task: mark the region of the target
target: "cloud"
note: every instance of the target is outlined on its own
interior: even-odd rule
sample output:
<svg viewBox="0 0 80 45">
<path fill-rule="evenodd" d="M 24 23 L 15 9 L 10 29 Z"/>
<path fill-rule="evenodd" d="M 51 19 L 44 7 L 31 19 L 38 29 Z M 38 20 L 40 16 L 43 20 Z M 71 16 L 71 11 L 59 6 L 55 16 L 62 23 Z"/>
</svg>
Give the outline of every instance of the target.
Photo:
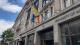
<svg viewBox="0 0 80 45">
<path fill-rule="evenodd" d="M 6 11 L 14 13 L 19 12 L 21 12 L 19 11 L 23 8 L 21 7 L 20 6 L 9 3 L 8 0 L 0 0 L 0 9 L 2 9 Z"/>
<path fill-rule="evenodd" d="M 0 36 L 2 33 L 3 32 L 7 29 L 12 27 L 14 23 L 14 22 L 7 21 L 2 19 L 0 19 Z"/>
</svg>

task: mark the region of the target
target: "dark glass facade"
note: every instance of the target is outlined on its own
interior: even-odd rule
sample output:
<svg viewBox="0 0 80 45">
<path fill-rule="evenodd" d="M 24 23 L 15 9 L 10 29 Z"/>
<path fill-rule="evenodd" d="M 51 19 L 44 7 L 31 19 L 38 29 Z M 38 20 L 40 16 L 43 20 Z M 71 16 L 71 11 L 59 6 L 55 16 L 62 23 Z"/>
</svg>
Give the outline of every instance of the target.
<svg viewBox="0 0 80 45">
<path fill-rule="evenodd" d="M 74 21 L 67 23 L 66 23 L 62 25 L 61 26 L 62 39 L 63 45 L 80 45 L 80 19 L 75 21 Z"/>
<path fill-rule="evenodd" d="M 39 33 L 40 37 L 41 45 L 54 45 L 53 34 L 53 28 L 51 27 L 52 28 L 48 28 L 43 31 L 42 31 Z"/>
<path fill-rule="evenodd" d="M 34 34 L 32 34 L 28 36 L 27 45 L 34 45 Z"/>
</svg>

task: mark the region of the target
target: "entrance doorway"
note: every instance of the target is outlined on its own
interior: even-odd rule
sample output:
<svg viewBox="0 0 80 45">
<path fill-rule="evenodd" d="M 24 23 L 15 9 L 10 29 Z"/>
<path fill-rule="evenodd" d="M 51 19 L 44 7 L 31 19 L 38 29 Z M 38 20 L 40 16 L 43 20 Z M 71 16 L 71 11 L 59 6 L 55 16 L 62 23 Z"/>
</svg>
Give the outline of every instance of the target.
<svg viewBox="0 0 80 45">
<path fill-rule="evenodd" d="M 44 29 L 44 30 L 39 32 L 41 43 L 41 45 L 54 45 L 53 34 L 53 27 L 51 27 Z"/>
<path fill-rule="evenodd" d="M 53 45 L 53 40 L 45 40 L 45 44 L 48 45 Z"/>
<path fill-rule="evenodd" d="M 24 41 L 20 41 L 20 45 L 24 45 L 25 44 Z"/>
<path fill-rule="evenodd" d="M 19 41 L 19 45 L 25 45 L 25 39 L 23 37 L 21 41 Z"/>
</svg>

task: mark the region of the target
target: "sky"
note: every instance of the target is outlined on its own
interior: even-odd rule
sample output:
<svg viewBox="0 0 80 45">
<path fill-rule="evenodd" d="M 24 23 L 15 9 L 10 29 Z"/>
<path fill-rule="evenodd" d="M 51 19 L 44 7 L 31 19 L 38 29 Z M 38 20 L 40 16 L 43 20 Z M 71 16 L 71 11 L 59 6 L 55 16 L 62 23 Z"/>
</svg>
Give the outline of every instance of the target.
<svg viewBox="0 0 80 45">
<path fill-rule="evenodd" d="M 20 12 L 25 2 L 25 0 L 0 0 L 0 36 L 2 33 L 3 32 L 7 29 L 12 27 L 16 19 L 16 18 Z"/>
</svg>

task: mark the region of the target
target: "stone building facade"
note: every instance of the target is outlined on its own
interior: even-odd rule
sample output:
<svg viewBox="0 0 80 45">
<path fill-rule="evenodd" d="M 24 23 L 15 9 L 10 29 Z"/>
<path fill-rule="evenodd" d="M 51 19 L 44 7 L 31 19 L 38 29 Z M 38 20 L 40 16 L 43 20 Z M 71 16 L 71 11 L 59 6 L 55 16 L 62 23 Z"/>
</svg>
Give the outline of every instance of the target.
<svg viewBox="0 0 80 45">
<path fill-rule="evenodd" d="M 38 17 L 39 15 L 38 19 L 36 19 L 37 17 L 34 17 L 34 22 L 32 22 L 32 13 L 35 11 L 32 11 L 32 7 L 34 3 L 35 0 L 34 1 L 32 0 L 27 0 L 23 8 L 17 18 L 13 27 L 12 26 L 12 31 L 13 31 L 15 35 L 14 36 L 14 41 L 12 41 L 12 44 L 10 41 L 9 45 L 80 45 L 80 0 L 38 0 L 39 3 L 38 8 L 38 15 L 39 13 Z"/>
</svg>

